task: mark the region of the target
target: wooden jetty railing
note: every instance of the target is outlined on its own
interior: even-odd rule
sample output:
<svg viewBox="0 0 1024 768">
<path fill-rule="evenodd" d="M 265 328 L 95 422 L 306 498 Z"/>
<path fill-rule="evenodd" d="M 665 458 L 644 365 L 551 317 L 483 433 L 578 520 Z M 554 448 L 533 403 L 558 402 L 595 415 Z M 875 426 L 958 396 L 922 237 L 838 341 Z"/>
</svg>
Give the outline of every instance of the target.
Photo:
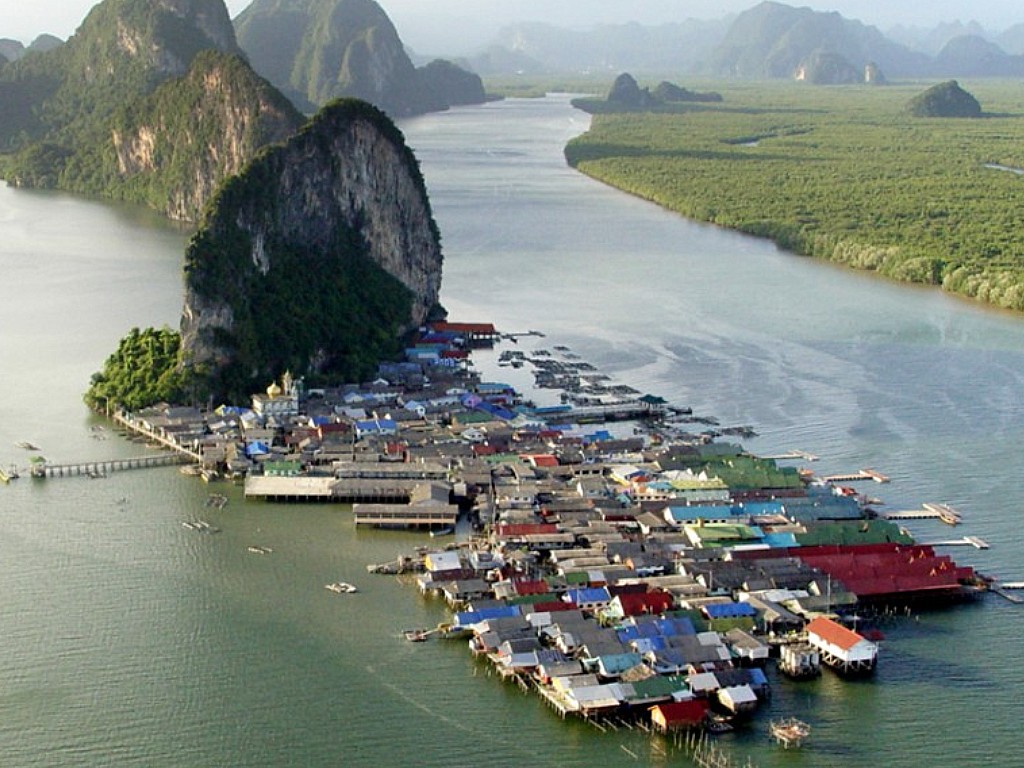
<svg viewBox="0 0 1024 768">
<path fill-rule="evenodd" d="M 202 463 L 202 455 L 198 452 L 180 444 L 162 434 L 153 431 L 129 417 L 124 416 L 124 412 L 118 411 L 113 413 L 111 417 L 115 423 L 123 427 L 130 432 L 140 435 L 157 444 L 174 452 L 185 456 L 198 463 Z"/>
<path fill-rule="evenodd" d="M 122 412 L 115 412 L 109 415 L 115 423 L 129 432 L 142 436 L 170 452 L 152 455 L 100 461 L 76 462 L 55 464 L 46 462 L 39 462 L 33 465 L 30 470 L 32 476 L 38 478 L 79 476 L 92 477 L 101 477 L 110 472 L 157 467 L 178 464 L 202 462 L 202 454 L 147 428 Z"/>
<path fill-rule="evenodd" d="M 864 480 L 872 480 L 878 483 L 889 483 L 889 477 L 872 469 L 862 469 L 855 473 L 848 473 L 832 475 L 821 478 L 826 482 L 834 483 L 839 482 L 852 482 Z"/>
<path fill-rule="evenodd" d="M 156 455 L 88 462 L 61 464 L 55 464 L 40 462 L 32 466 L 31 471 L 32 476 L 38 478 L 81 476 L 97 478 L 105 476 L 109 472 L 165 466 L 190 462 L 190 458 L 182 454 L 176 453 L 164 453 Z"/>
</svg>

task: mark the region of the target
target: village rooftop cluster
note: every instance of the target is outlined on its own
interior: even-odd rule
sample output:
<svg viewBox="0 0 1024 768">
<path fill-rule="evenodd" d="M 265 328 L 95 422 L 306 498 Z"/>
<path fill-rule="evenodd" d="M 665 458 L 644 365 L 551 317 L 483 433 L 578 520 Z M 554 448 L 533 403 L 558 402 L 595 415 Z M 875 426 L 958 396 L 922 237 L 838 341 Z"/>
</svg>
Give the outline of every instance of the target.
<svg viewBox="0 0 1024 768">
<path fill-rule="evenodd" d="M 821 662 L 848 676 L 873 671 L 879 646 L 843 619 L 889 606 L 956 601 L 976 594 L 985 586 L 979 576 L 873 513 L 864 495 L 716 438 L 715 432 L 684 433 L 669 422 L 686 409 L 669 409 L 662 399 L 595 384 L 568 352 L 555 366 L 548 350 L 510 354 L 503 359 L 535 367 L 538 379 L 569 387 L 558 407 L 537 408 L 507 384 L 483 381 L 472 369 L 471 348 L 501 338 L 489 325 L 439 324 L 423 331 L 402 362 L 383 364 L 375 382 L 334 389 L 304 389 L 288 375 L 243 407 L 221 407 L 211 414 L 167 405 L 123 417 L 123 423 L 196 451 L 207 480 L 221 474 L 244 477 L 246 498 L 286 501 L 352 503 L 355 524 L 459 534 L 459 544 L 371 566 L 377 572 L 416 571 L 421 591 L 445 598 L 454 615 L 442 628 L 417 630 L 409 638 L 466 636 L 474 652 L 488 658 L 500 674 L 540 693 L 561 715 L 641 717 L 662 730 L 696 726 L 719 727 L 756 709 L 770 694 L 764 665 L 777 658 L 780 670 L 796 678 L 815 676 Z M 607 424 L 582 424 L 578 421 L 630 419 L 635 426 L 617 437 Z"/>
</svg>

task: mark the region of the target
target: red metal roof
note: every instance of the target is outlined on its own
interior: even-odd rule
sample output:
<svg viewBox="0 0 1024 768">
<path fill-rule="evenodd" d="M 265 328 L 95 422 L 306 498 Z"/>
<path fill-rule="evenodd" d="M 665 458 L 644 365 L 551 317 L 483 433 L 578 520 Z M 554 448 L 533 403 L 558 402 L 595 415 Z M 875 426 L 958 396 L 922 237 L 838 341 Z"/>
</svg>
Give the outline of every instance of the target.
<svg viewBox="0 0 1024 768">
<path fill-rule="evenodd" d="M 511 536 L 540 535 L 558 533 L 559 531 L 558 525 L 553 523 L 502 523 L 497 526 L 497 535 L 500 537 Z"/>
<path fill-rule="evenodd" d="M 513 581 L 513 587 L 516 594 L 520 596 L 529 595 L 547 594 L 550 590 L 548 583 L 542 580 L 534 580 L 518 579 Z"/>
<path fill-rule="evenodd" d="M 549 454 L 523 454 L 519 457 L 526 461 L 530 461 L 536 467 L 559 467 L 559 462 L 556 456 Z"/>
<path fill-rule="evenodd" d="M 807 633 L 816 635 L 825 641 L 844 650 L 849 650 L 865 640 L 862 636 L 855 632 L 846 628 L 834 621 L 825 617 L 818 617 L 811 621 L 806 628 Z"/>
<path fill-rule="evenodd" d="M 708 700 L 702 698 L 676 702 L 661 703 L 651 708 L 652 718 L 659 720 L 668 726 L 695 725 L 703 721 L 709 711 L 710 705 Z"/>
<path fill-rule="evenodd" d="M 615 599 L 620 603 L 624 616 L 636 616 L 646 614 L 660 614 L 671 608 L 674 600 L 670 594 L 663 592 L 647 592 L 645 593 L 626 593 L 618 594 Z"/>
</svg>

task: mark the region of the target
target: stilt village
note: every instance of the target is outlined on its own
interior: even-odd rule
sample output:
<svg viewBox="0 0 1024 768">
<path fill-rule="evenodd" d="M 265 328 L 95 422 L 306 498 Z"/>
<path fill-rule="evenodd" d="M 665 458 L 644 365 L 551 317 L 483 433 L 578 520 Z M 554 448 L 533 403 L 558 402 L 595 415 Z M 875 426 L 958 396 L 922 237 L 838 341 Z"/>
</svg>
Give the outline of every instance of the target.
<svg viewBox="0 0 1024 768">
<path fill-rule="evenodd" d="M 563 346 L 538 349 L 542 333 L 502 334 L 489 324 L 439 323 L 423 329 L 400 363 L 381 364 L 376 381 L 332 389 L 307 388 L 287 374 L 246 404 L 208 411 L 163 405 L 141 412 L 112 414 L 120 428 L 181 455 L 184 471 L 209 481 L 234 477 L 251 501 L 350 504 L 355 525 L 420 530 L 430 541 L 392 562 L 368 564 L 369 573 L 402 575 L 426 596 L 446 602 L 450 618 L 435 627 L 411 627 L 403 636 L 410 642 L 459 638 L 497 676 L 538 695 L 560 717 L 581 718 L 599 727 L 624 722 L 686 740 L 695 758 L 707 752 L 708 735 L 738 727 L 771 698 L 768 667 L 797 680 L 825 674 L 866 677 L 884 662 L 873 617 L 971 599 L 993 588 L 1014 601 L 1015 595 L 937 550 L 960 544 L 987 547 L 977 537 L 918 544 L 899 521 L 928 517 L 952 527 L 961 523 L 959 512 L 941 503 L 891 513 L 862 490 L 889 480 L 872 469 L 826 478 L 798 466 L 816 458 L 798 451 L 777 456 L 754 456 L 733 440 L 754 434 L 749 427 L 726 428 L 657 397 L 616 384 Z M 533 391 L 524 395 L 508 384 L 485 380 L 473 369 L 472 354 L 484 346 L 504 370 L 533 374 Z M 771 723 L 770 736 L 784 747 L 800 746 L 811 727 L 781 713 Z M 64 474 L 41 460 L 31 469 L 39 478 Z"/>
</svg>

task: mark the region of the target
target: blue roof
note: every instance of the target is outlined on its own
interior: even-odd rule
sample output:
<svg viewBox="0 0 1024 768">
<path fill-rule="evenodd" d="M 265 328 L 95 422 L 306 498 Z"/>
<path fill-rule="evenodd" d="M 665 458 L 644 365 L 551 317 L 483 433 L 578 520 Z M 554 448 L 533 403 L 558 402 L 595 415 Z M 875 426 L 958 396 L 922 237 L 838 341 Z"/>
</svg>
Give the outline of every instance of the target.
<svg viewBox="0 0 1024 768">
<path fill-rule="evenodd" d="M 270 453 L 269 447 L 265 443 L 258 441 L 252 441 L 246 444 L 245 451 L 246 456 L 250 457 L 260 455 L 265 455 Z"/>
<path fill-rule="evenodd" d="M 744 516 L 750 514 L 741 507 L 723 505 L 691 505 L 687 506 L 669 506 L 669 511 L 676 522 L 693 521 L 700 519 L 726 519 L 731 517 Z"/>
<path fill-rule="evenodd" d="M 541 406 L 533 408 L 531 412 L 537 415 L 545 415 L 565 413 L 571 410 L 571 406 L 567 405 L 553 405 L 549 406 Z"/>
<path fill-rule="evenodd" d="M 723 603 L 719 604 L 709 604 L 702 607 L 710 618 L 714 619 L 719 618 L 724 618 L 751 617 L 756 616 L 756 610 L 750 605 L 746 603 Z"/>
<path fill-rule="evenodd" d="M 768 680 L 764 672 L 759 668 L 753 667 L 748 670 L 751 683 L 757 686 L 768 686 Z"/>
<path fill-rule="evenodd" d="M 640 637 L 639 627 L 634 625 L 628 625 L 617 630 L 617 635 L 620 641 L 620 642 L 627 643 L 631 641 L 639 639 Z"/>
<path fill-rule="evenodd" d="M 649 638 L 639 638 L 631 641 L 632 645 L 637 653 L 643 654 L 652 651 L 659 651 L 665 649 L 668 645 L 668 640 L 664 637 L 653 637 Z"/>
<path fill-rule="evenodd" d="M 590 588 L 570 589 L 565 594 L 569 601 L 578 605 L 589 603 L 606 602 L 610 602 L 610 595 L 606 588 L 601 587 L 599 588 Z"/>
<path fill-rule="evenodd" d="M 665 618 L 659 619 L 654 622 L 661 634 L 667 637 L 685 635 L 696 635 L 696 630 L 692 622 L 689 618 L 682 617 L 680 618 Z"/>
<path fill-rule="evenodd" d="M 783 506 L 786 514 L 798 521 L 802 521 L 822 519 L 859 519 L 863 517 L 862 511 L 855 498 L 837 495 L 814 495 L 806 498 L 798 498 L 786 499 Z"/>
<path fill-rule="evenodd" d="M 779 501 L 753 501 L 741 503 L 739 506 L 745 514 L 752 515 L 773 515 L 783 513 L 784 509 L 783 503 Z"/>
<path fill-rule="evenodd" d="M 763 541 L 771 548 L 791 548 L 800 546 L 794 533 L 790 532 L 777 532 L 768 534 L 763 537 Z"/>
<path fill-rule="evenodd" d="M 477 611 L 455 613 L 453 619 L 454 625 L 460 627 L 470 626 L 486 620 L 493 619 L 513 617 L 521 615 L 520 606 L 497 606 L 489 608 L 483 608 Z"/>
</svg>

